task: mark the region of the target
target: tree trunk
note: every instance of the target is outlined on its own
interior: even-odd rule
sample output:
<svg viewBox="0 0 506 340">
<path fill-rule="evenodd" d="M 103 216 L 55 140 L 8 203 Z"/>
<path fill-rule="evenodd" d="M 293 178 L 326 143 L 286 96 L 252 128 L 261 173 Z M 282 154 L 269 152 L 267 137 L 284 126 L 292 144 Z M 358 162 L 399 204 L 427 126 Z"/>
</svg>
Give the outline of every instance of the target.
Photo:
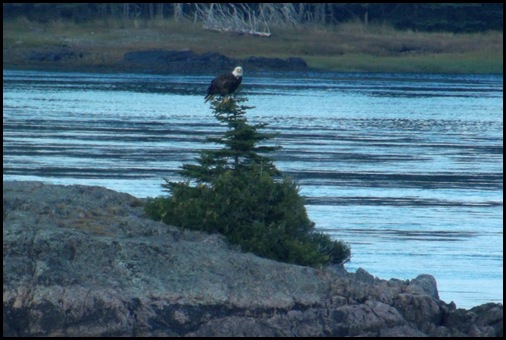
<svg viewBox="0 0 506 340">
<path fill-rule="evenodd" d="M 174 13 L 174 17 L 175 21 L 179 23 L 183 17 L 183 3 L 174 3 L 173 5 Z"/>
</svg>

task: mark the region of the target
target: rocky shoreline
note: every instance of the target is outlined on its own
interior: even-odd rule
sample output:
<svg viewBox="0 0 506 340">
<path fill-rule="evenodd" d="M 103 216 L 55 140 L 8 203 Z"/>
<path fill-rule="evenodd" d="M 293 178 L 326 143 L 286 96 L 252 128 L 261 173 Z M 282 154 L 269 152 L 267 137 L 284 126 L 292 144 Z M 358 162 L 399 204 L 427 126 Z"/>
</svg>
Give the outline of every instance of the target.
<svg viewBox="0 0 506 340">
<path fill-rule="evenodd" d="M 360 269 L 355 273 L 349 273 L 342 268 L 327 268 L 317 269 L 280 263 L 243 253 L 228 245 L 220 235 L 211 235 L 183 230 L 150 220 L 143 215 L 143 201 L 130 195 L 92 186 L 64 186 L 44 184 L 40 182 L 3 182 L 3 336 L 383 336 L 503 336 L 503 305 L 491 303 L 464 310 L 440 300 L 434 278 L 429 275 L 420 275 L 412 280 L 381 280 Z"/>
<path fill-rule="evenodd" d="M 124 53 L 123 62 L 127 68 L 141 69 L 143 72 L 190 73 L 206 74 L 210 72 L 231 72 L 238 64 L 250 72 L 277 71 L 304 71 L 309 68 L 303 59 L 291 57 L 286 59 L 258 57 L 251 57 L 243 59 L 239 59 L 229 58 L 221 54 L 213 52 L 198 54 L 190 50 L 177 51 L 167 50 L 149 50 Z"/>
<path fill-rule="evenodd" d="M 22 65 L 28 65 L 32 69 L 59 70 L 86 71 L 131 72 L 146 73 L 169 74 L 212 74 L 231 71 L 235 66 L 240 65 L 251 74 L 259 72 L 297 72 L 310 70 L 307 64 L 302 58 L 290 57 L 285 59 L 260 57 L 252 56 L 244 59 L 230 58 L 219 53 L 213 52 L 198 54 L 189 49 L 183 50 L 165 50 L 159 49 L 132 51 L 124 53 L 122 60 L 114 65 L 88 65 L 86 61 L 90 52 L 67 46 L 63 47 L 33 49 L 25 54 L 11 66 L 8 62 L 4 67 L 16 67 Z"/>
</svg>

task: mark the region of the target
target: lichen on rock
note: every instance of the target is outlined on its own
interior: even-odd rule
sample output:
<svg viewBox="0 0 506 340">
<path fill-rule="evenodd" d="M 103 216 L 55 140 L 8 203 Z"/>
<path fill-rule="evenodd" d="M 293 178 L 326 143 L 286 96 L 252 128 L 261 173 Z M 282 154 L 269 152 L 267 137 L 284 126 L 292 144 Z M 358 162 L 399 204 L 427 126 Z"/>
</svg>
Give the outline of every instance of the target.
<svg viewBox="0 0 506 340">
<path fill-rule="evenodd" d="M 376 278 L 362 269 L 350 274 L 340 266 L 318 269 L 281 263 L 244 253 L 228 245 L 221 236 L 183 230 L 150 220 L 144 216 L 143 200 L 99 187 L 74 185 L 70 186 L 50 185 L 37 182 L 4 182 L 3 191 L 3 272 L 4 336 L 369 336 L 502 336 L 503 304 L 485 304 L 466 311 L 439 300 L 436 283 L 431 275 L 421 275 L 409 282 L 393 279 L 387 281 Z"/>
</svg>

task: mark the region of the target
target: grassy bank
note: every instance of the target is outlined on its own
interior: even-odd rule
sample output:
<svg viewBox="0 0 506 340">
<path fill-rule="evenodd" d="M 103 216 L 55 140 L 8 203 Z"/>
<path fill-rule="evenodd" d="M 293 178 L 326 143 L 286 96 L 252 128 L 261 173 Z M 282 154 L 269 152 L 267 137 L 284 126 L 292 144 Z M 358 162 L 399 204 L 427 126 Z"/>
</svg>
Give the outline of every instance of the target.
<svg viewBox="0 0 506 340">
<path fill-rule="evenodd" d="M 126 52 L 149 49 L 160 49 L 175 50 L 190 49 L 198 53 L 217 52 L 233 58 L 242 58 L 252 56 L 277 57 L 301 57 L 313 68 L 338 71 L 397 72 L 488 73 L 503 73 L 503 32 L 495 32 L 468 34 L 430 33 L 394 30 L 388 27 L 373 25 L 365 26 L 360 23 L 345 24 L 330 28 L 315 27 L 302 29 L 295 28 L 289 29 L 273 28 L 271 38 L 264 38 L 228 33 L 220 33 L 203 30 L 200 25 L 187 22 L 180 24 L 167 20 L 137 21 L 99 21 L 79 25 L 60 21 L 43 24 L 30 22 L 24 18 L 13 21 L 3 21 L 3 53 L 4 67 L 21 67 L 40 66 L 28 57 L 34 51 L 42 51 L 54 49 L 70 49 L 79 54 L 79 58 L 60 61 L 58 66 L 84 68 L 112 68 L 119 64 Z"/>
</svg>

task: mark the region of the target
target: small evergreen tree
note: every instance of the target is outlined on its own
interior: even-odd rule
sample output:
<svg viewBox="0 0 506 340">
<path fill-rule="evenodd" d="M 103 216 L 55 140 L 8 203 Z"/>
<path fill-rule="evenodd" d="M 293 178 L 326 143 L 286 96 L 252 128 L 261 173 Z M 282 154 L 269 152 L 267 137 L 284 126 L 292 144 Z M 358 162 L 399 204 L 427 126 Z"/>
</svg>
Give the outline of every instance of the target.
<svg viewBox="0 0 506 340">
<path fill-rule="evenodd" d="M 289 177 L 283 177 L 267 154 L 279 148 L 259 144 L 275 137 L 271 134 L 259 132 L 266 124 L 249 125 L 245 116 L 248 106 L 242 105 L 247 99 L 242 97 L 225 100 L 215 100 L 211 103 L 216 119 L 229 127 L 222 137 L 208 138 L 207 142 L 222 145 L 222 149 L 202 150 L 196 164 L 184 164 L 180 173 L 188 180 L 181 182 L 167 182 L 161 185 L 172 194 L 168 197 L 160 197 L 150 200 L 146 206 L 146 213 L 153 218 L 176 226 L 209 232 L 217 232 L 225 235 L 230 243 L 240 245 L 243 251 L 249 251 L 261 256 L 289 263 L 314 266 L 332 263 L 342 263 L 350 259 L 350 248 L 342 242 L 331 240 L 329 236 L 315 231 L 314 224 L 308 218 L 303 199 L 299 194 L 297 185 Z"/>
</svg>

